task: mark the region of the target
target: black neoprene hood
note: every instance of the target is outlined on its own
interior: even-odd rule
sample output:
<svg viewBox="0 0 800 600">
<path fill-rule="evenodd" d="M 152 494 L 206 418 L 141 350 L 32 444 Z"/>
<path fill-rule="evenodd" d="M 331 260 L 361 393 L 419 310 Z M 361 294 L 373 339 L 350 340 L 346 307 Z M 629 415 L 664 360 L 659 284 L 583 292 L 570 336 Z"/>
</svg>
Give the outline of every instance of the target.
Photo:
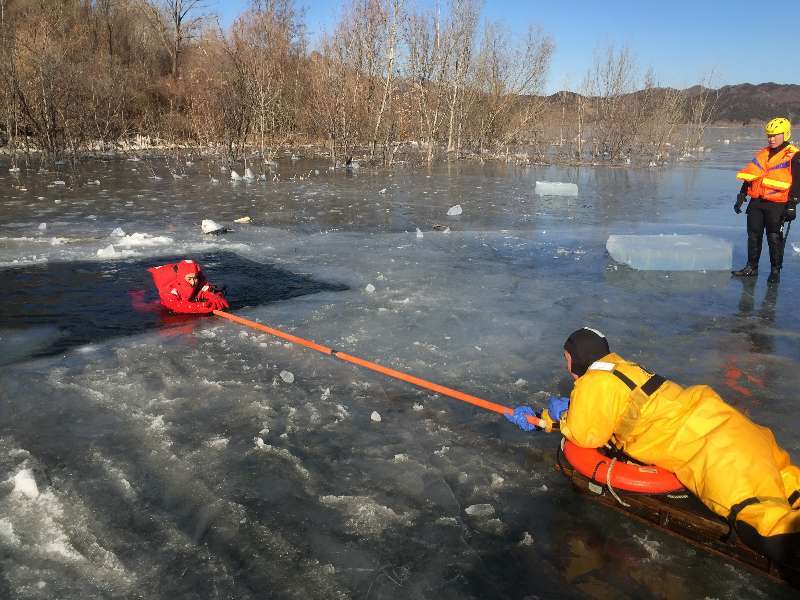
<svg viewBox="0 0 800 600">
<path fill-rule="evenodd" d="M 572 372 L 576 375 L 580 376 L 584 375 L 591 364 L 609 353 L 610 349 L 607 339 L 600 331 L 586 327 L 584 327 L 573 332 L 567 339 L 564 345 L 564 349 L 569 353 L 572 359 Z"/>
</svg>

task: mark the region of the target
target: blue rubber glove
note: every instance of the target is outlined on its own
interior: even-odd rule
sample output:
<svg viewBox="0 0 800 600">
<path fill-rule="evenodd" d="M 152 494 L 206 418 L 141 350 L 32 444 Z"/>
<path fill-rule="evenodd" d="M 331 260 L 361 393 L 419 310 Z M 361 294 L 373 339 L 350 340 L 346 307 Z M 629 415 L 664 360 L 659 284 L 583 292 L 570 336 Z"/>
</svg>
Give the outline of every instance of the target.
<svg viewBox="0 0 800 600">
<path fill-rule="evenodd" d="M 548 413 L 551 418 L 557 421 L 561 418 L 562 414 L 568 409 L 569 403 L 569 398 L 563 397 L 551 396 L 548 403 Z"/>
<path fill-rule="evenodd" d="M 519 406 L 514 409 L 513 414 L 505 414 L 506 419 L 513 423 L 525 431 L 532 431 L 538 428 L 527 421 L 527 415 L 533 416 L 537 416 L 536 415 L 532 407 L 526 406 Z"/>
</svg>

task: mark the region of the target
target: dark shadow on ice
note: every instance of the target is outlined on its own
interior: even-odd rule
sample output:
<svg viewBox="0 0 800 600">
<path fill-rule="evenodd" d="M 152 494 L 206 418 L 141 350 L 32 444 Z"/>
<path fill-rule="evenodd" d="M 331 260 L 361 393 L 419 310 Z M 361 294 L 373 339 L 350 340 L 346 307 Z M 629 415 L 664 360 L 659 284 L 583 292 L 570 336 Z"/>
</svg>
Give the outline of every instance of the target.
<svg viewBox="0 0 800 600">
<path fill-rule="evenodd" d="M 203 317 L 172 314 L 161 308 L 147 267 L 176 261 L 187 257 L 180 255 L 168 255 L 135 260 L 57 263 L 0 269 L 0 275 L 4 284 L 3 301 L 0 305 L 0 343 L 4 347 L 0 357 L 0 366 L 31 357 L 57 354 L 77 346 L 98 342 L 109 338 L 141 333 L 152 329 L 182 327 L 198 322 Z M 348 289 L 346 285 L 321 281 L 267 264 L 250 261 L 232 253 L 208 253 L 190 256 L 201 264 L 209 280 L 217 285 L 227 287 L 226 295 L 233 310 L 325 291 L 342 291 Z"/>
<path fill-rule="evenodd" d="M 741 321 L 733 330 L 745 333 L 749 339 L 750 345 L 749 351 L 755 353 L 770 354 L 775 352 L 775 343 L 774 337 L 771 333 L 771 327 L 775 320 L 778 297 L 779 285 L 768 284 L 760 305 L 756 311 L 756 296 L 755 291 L 757 281 L 755 277 L 738 278 L 742 285 L 742 289 L 738 309 L 738 316 Z"/>
</svg>

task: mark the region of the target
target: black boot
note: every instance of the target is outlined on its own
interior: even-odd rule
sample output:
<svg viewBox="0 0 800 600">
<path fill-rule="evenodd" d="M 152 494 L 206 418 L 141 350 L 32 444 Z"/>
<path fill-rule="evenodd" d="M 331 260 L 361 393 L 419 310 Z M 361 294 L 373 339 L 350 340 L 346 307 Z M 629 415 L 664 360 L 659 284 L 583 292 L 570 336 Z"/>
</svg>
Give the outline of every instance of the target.
<svg viewBox="0 0 800 600">
<path fill-rule="evenodd" d="M 768 279 L 768 283 L 780 283 L 780 271 L 782 266 L 783 256 L 783 239 L 781 233 L 769 233 L 767 236 L 770 258 L 771 270 L 770 275 Z"/>
<path fill-rule="evenodd" d="M 746 266 L 739 270 L 731 271 L 734 276 L 746 277 L 757 276 L 758 272 L 758 265 L 762 248 L 762 237 L 761 233 L 748 232 L 748 261 Z"/>
<path fill-rule="evenodd" d="M 732 275 L 742 277 L 752 277 L 757 276 L 758 272 L 757 267 L 751 266 L 749 263 L 741 269 L 732 271 Z"/>
</svg>

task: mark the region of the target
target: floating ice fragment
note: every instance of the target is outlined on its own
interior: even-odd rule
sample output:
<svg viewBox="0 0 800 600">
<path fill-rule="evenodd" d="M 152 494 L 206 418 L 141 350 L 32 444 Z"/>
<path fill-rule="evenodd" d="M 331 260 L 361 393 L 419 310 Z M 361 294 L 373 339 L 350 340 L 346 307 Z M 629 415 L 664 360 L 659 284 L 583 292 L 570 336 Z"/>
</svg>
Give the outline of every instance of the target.
<svg viewBox="0 0 800 600">
<path fill-rule="evenodd" d="M 525 379 L 521 378 L 520 378 L 515 381 L 514 385 L 518 387 L 523 387 L 527 385 L 527 381 Z"/>
<path fill-rule="evenodd" d="M 640 270 L 701 271 L 710 270 L 730 270 L 732 265 L 732 244 L 727 241 L 702 235 L 610 235 L 607 241 L 606 248 L 615 261 L 626 264 L 635 269 Z"/>
<path fill-rule="evenodd" d="M 66 184 L 64 180 L 57 180 L 52 182 L 52 185 L 57 186 L 65 186 Z"/>
<path fill-rule="evenodd" d="M 383 188 L 377 192 L 380 194 L 385 194 L 387 189 L 388 188 Z"/>
<path fill-rule="evenodd" d="M 453 206 L 448 209 L 447 214 L 449 216 L 456 216 L 461 215 L 463 211 L 461 206 L 458 204 Z"/>
<path fill-rule="evenodd" d="M 535 194 L 542 196 L 578 196 L 578 186 L 573 183 L 538 181 L 535 182 Z"/>
<path fill-rule="evenodd" d="M 329 399 L 331 394 L 330 388 L 328 387 L 329 388 L 324 388 L 322 389 L 322 393 L 320 397 L 320 400 L 324 401 Z"/>
<path fill-rule="evenodd" d="M 374 285 L 370 283 L 365 287 L 365 292 L 369 293 L 370 294 L 374 293 L 376 290 L 375 286 Z"/>
<path fill-rule="evenodd" d="M 118 227 L 111 232 L 110 236 L 113 237 L 124 237 L 126 234 L 122 228 Z"/>
<path fill-rule="evenodd" d="M 518 545 L 523 546 L 530 546 L 534 543 L 534 539 L 533 538 L 529 532 L 525 531 L 523 534 L 523 536 Z"/>
<path fill-rule="evenodd" d="M 416 228 L 416 238 L 420 239 L 424 237 L 423 232 L 418 228 Z"/>
<path fill-rule="evenodd" d="M 286 370 L 281 370 L 280 375 L 281 379 L 286 383 L 293 383 L 295 378 L 294 377 L 293 373 L 290 372 Z"/>
<path fill-rule="evenodd" d="M 234 223 L 244 224 L 245 223 L 251 223 L 251 219 L 249 216 L 245 216 L 234 220 Z"/>
<path fill-rule="evenodd" d="M 219 183 L 219 179 L 214 177 L 211 177 L 210 179 L 210 183 L 213 184 L 217 184 Z"/>
<path fill-rule="evenodd" d="M 418 403 L 414 403 L 411 408 L 415 411 L 419 411 L 423 410 L 424 406 L 422 404 Z"/>
<path fill-rule="evenodd" d="M 14 167 L 10 167 L 8 170 L 12 173 L 16 173 L 20 172 L 20 168 L 15 166 Z"/>
<path fill-rule="evenodd" d="M 408 455 L 403 453 L 398 453 L 400 454 L 395 454 L 393 458 L 393 462 L 399 464 L 408 462 Z"/>
<path fill-rule="evenodd" d="M 800 244 L 796 243 L 792 243 L 792 247 L 795 252 L 800 254 Z"/>
<path fill-rule="evenodd" d="M 476 504 L 467 507 L 465 511 L 467 515 L 475 517 L 490 517 L 494 515 L 495 511 L 494 507 L 490 504 Z"/>
<path fill-rule="evenodd" d="M 210 219 L 203 219 L 201 223 L 201 229 L 204 234 L 218 234 L 228 232 L 227 228 Z"/>
<path fill-rule="evenodd" d="M 230 176 L 231 180 L 236 181 L 238 181 L 242 179 L 242 175 L 241 177 L 235 170 L 231 170 L 230 172 Z"/>
<path fill-rule="evenodd" d="M 375 422 L 381 422 L 382 419 L 380 414 L 376 411 L 373 411 L 370 416 L 371 420 Z"/>
<path fill-rule="evenodd" d="M 26 468 L 15 474 L 13 478 L 13 493 L 31 498 L 36 498 L 40 495 L 38 489 L 32 470 Z"/>
<path fill-rule="evenodd" d="M 101 183 L 99 179 L 94 179 L 96 180 L 91 180 L 87 181 L 87 185 L 100 185 Z"/>
<path fill-rule="evenodd" d="M 47 228 L 47 224 L 43 222 L 39 224 L 38 229 L 38 230 L 43 231 L 45 231 Z"/>
<path fill-rule="evenodd" d="M 730 139 L 724 139 L 723 142 L 723 144 L 728 145 L 730 144 Z"/>
</svg>

